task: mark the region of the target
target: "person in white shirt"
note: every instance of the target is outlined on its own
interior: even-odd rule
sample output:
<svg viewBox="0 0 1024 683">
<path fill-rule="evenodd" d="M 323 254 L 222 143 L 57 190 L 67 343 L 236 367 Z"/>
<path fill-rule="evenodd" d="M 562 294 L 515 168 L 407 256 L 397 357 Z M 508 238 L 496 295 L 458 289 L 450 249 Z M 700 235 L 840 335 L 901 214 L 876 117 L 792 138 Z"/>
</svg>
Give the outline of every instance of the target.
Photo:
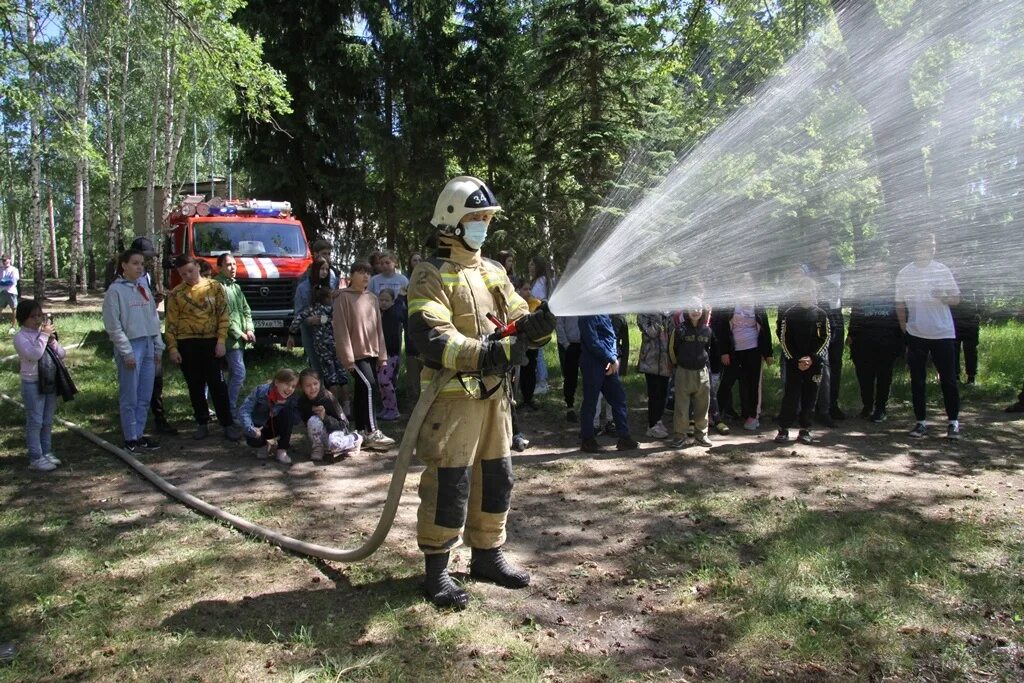
<svg viewBox="0 0 1024 683">
<path fill-rule="evenodd" d="M 947 438 L 956 439 L 960 436 L 958 417 L 960 404 L 955 363 L 956 353 L 954 323 L 950 307 L 959 304 L 960 291 L 950 269 L 935 260 L 936 243 L 934 234 L 926 234 L 915 248 L 914 261 L 903 268 L 896 277 L 895 306 L 901 329 L 905 332 L 907 341 L 907 360 L 911 378 L 912 402 L 917 422 L 908 434 L 918 439 L 927 435 L 926 411 L 926 393 L 927 361 L 930 354 L 940 379 L 944 405 L 948 417 Z"/>
<path fill-rule="evenodd" d="M 16 311 L 18 303 L 18 284 L 20 277 L 19 271 L 15 266 L 11 265 L 11 260 L 9 255 L 5 254 L 0 257 L 2 264 L 0 267 L 0 314 L 5 308 L 10 307 L 11 311 L 11 328 L 12 334 L 17 328 Z"/>
</svg>

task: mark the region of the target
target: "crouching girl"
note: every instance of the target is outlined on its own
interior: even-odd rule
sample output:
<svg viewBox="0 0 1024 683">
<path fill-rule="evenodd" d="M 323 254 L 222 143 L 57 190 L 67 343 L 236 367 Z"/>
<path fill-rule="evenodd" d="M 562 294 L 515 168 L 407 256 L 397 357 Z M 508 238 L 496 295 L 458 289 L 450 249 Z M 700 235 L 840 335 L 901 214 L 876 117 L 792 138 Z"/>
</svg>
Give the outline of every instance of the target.
<svg viewBox="0 0 1024 683">
<path fill-rule="evenodd" d="M 357 432 L 352 430 L 336 397 L 330 392 L 323 388 L 318 373 L 311 369 L 306 369 L 299 376 L 301 391 L 297 404 L 300 418 L 307 423 L 307 431 L 311 446 L 311 459 L 315 461 L 323 460 L 325 452 L 333 456 L 359 455 L 362 438 Z"/>
<path fill-rule="evenodd" d="M 266 455 L 261 451 L 257 451 L 257 457 L 262 458 L 274 451 L 277 462 L 288 465 L 292 462 L 287 452 L 294 423 L 295 402 L 292 398 L 298 382 L 298 375 L 291 369 L 284 368 L 277 371 L 271 381 L 256 387 L 245 400 L 239 410 L 241 423 L 244 430 L 247 444 L 255 448 L 266 447 Z"/>
</svg>

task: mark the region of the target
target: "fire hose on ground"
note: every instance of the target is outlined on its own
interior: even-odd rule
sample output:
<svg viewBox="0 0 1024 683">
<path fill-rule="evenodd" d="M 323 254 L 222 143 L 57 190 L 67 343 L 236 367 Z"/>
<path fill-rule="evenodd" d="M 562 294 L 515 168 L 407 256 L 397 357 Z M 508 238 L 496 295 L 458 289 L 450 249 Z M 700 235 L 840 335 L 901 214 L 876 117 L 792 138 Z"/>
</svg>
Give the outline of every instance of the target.
<svg viewBox="0 0 1024 683">
<path fill-rule="evenodd" d="M 114 454 L 162 492 L 196 511 L 222 522 L 243 533 L 259 538 L 289 551 L 324 560 L 347 563 L 363 560 L 377 550 L 386 538 L 393 524 L 403 491 L 406 477 L 420 429 L 429 409 L 445 384 L 456 375 L 453 371 L 445 370 L 437 373 L 422 395 L 411 415 L 402 438 L 383 510 L 373 533 L 357 548 L 346 550 L 303 541 L 254 523 L 217 507 L 168 482 L 128 452 L 106 441 L 73 422 L 55 416 L 55 420 L 77 435 Z M 22 404 L 4 393 L 0 393 L 0 398 L 24 409 Z"/>
</svg>

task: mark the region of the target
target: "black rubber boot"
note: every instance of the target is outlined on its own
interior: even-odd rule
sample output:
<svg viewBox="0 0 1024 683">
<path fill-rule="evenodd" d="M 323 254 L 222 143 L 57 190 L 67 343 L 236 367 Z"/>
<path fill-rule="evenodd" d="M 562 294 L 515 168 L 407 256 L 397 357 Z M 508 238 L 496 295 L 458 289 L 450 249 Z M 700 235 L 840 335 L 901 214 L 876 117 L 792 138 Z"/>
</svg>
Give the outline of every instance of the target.
<svg viewBox="0 0 1024 683">
<path fill-rule="evenodd" d="M 492 549 L 483 549 L 473 548 L 470 569 L 470 574 L 473 578 L 487 580 L 507 588 L 518 589 L 530 585 L 530 575 L 527 571 L 516 568 L 509 564 L 500 547 Z"/>
<path fill-rule="evenodd" d="M 436 607 L 440 608 L 458 610 L 465 609 L 469 602 L 469 595 L 452 580 L 448 573 L 449 553 L 425 554 L 425 563 L 426 575 L 423 587 L 427 596 Z"/>
</svg>

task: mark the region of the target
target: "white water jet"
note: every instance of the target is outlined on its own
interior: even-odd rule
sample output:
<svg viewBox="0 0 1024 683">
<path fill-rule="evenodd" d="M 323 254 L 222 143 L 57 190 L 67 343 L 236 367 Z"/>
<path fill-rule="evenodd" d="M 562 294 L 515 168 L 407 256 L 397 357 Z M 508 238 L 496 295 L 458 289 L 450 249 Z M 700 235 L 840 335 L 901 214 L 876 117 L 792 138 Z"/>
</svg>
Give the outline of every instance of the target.
<svg viewBox="0 0 1024 683">
<path fill-rule="evenodd" d="M 626 210 L 601 214 L 588 228 L 549 303 L 558 315 L 665 311 L 682 307 L 686 297 L 698 293 L 714 307 L 752 300 L 768 305 L 787 302 L 796 268 L 810 260 L 813 245 L 827 238 L 843 252 L 847 298 L 892 300 L 892 274 L 912 260 L 912 246 L 930 231 L 938 237 L 938 259 L 952 268 L 960 284 L 992 302 L 1021 296 L 1024 286 L 1024 0 L 983 0 L 955 3 L 944 0 L 919 0 L 900 26 L 886 26 L 868 0 L 839 13 L 835 23 L 821 27 L 775 76 L 763 83 L 743 105 L 685 156 L 655 188 L 611 195 L 605 205 Z M 618 185 L 631 186 L 634 170 L 627 166 Z"/>
</svg>

